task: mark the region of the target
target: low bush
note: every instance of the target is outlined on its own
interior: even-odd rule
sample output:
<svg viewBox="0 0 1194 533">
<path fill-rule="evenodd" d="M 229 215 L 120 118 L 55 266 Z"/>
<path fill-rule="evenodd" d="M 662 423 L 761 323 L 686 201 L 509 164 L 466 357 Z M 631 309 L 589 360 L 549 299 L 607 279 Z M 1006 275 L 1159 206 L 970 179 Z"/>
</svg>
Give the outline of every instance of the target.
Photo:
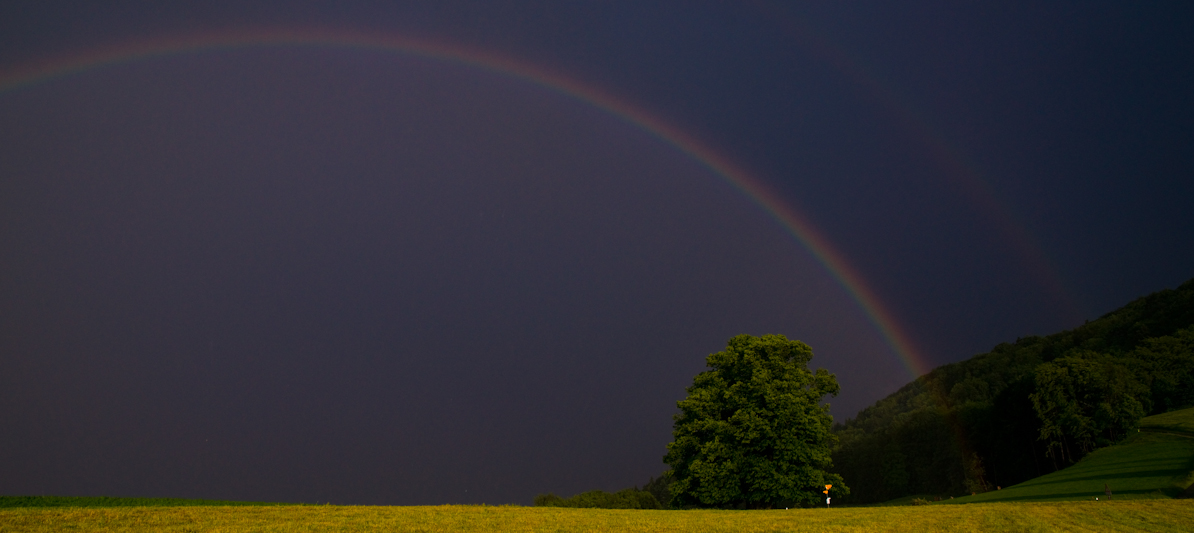
<svg viewBox="0 0 1194 533">
<path fill-rule="evenodd" d="M 553 494 L 541 494 L 535 498 L 534 505 L 538 507 L 602 508 L 607 509 L 661 509 L 662 506 L 656 497 L 648 491 L 631 488 L 614 493 L 610 493 L 599 490 L 586 492 L 567 498 L 562 498 Z"/>
</svg>

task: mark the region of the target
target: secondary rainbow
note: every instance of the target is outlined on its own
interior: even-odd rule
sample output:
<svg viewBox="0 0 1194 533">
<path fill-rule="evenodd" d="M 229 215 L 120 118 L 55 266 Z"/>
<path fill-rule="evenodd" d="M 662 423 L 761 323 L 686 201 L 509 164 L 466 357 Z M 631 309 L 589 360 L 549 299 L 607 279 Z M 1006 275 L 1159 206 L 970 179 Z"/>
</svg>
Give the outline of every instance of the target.
<svg viewBox="0 0 1194 533">
<path fill-rule="evenodd" d="M 0 93 L 108 66 L 170 55 L 258 46 L 312 46 L 383 50 L 458 63 L 525 80 L 564 94 L 609 112 L 638 127 L 680 150 L 732 184 L 764 209 L 795 238 L 805 246 L 861 307 L 890 347 L 915 378 L 931 369 L 916 349 L 912 341 L 860 275 L 812 224 L 764 183 L 711 147 L 640 108 L 594 87 L 512 58 L 487 51 L 434 41 L 387 34 L 371 34 L 353 31 L 266 29 L 215 33 L 143 41 L 91 51 L 86 54 L 46 62 L 0 75 Z"/>
<path fill-rule="evenodd" d="M 811 57 L 824 62 L 868 95 L 897 121 L 909 137 L 922 145 L 926 156 L 938 166 L 945 177 L 966 197 L 971 206 L 994 223 L 1003 239 L 1016 254 L 1043 289 L 1056 301 L 1059 310 L 1071 321 L 1079 321 L 1087 315 L 1075 301 L 1057 266 L 1024 221 L 1006 201 L 1002 201 L 981 168 L 933 124 L 927 113 L 916 108 L 911 99 L 899 94 L 891 83 L 884 82 L 881 75 L 860 56 L 848 52 L 848 47 L 838 45 L 831 36 L 806 21 L 787 6 L 774 2 L 756 2 L 753 6 L 764 12 L 768 21 L 794 39 Z"/>
</svg>

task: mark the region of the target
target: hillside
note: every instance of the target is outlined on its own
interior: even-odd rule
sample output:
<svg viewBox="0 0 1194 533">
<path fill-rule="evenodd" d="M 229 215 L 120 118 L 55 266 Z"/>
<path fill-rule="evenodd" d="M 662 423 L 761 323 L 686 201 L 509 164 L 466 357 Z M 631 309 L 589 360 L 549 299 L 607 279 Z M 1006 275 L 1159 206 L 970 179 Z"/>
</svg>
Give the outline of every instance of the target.
<svg viewBox="0 0 1194 533">
<path fill-rule="evenodd" d="M 1184 409 L 1180 410 L 1148 417 L 1140 421 L 1140 430 L 1147 431 L 1158 433 L 1170 433 L 1188 436 L 1194 439 L 1194 409 Z"/>
<path fill-rule="evenodd" d="M 1028 337 L 1005 343 L 965 361 L 939 367 L 834 428 L 840 440 L 834 455 L 835 470 L 845 478 L 853 493 L 849 500 L 858 503 L 884 501 L 914 494 L 963 495 L 1000 486 L 1009 486 L 1064 468 L 1094 450 L 1117 442 L 1132 432 L 1141 417 L 1194 405 L 1194 283 L 1193 279 L 1174 289 L 1152 293 L 1072 330 L 1043 337 Z M 1042 430 L 1051 437 L 1042 441 Z"/>
</svg>

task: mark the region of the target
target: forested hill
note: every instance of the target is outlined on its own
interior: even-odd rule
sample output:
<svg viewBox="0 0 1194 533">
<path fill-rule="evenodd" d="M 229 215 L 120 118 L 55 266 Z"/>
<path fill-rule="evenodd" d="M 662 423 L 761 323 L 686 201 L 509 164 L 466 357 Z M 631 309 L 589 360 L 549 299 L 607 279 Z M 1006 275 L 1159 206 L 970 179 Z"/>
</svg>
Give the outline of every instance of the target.
<svg viewBox="0 0 1194 533">
<path fill-rule="evenodd" d="M 958 495 L 1008 486 L 1062 468 L 1097 448 L 1122 439 L 1141 417 L 1194 405 L 1194 279 L 1172 290 L 1164 290 L 1141 298 L 1080 327 L 1044 337 L 1029 337 L 996 346 L 991 352 L 933 370 L 833 429 L 841 440 L 834 456 L 835 467 L 852 491 L 852 502 L 880 501 L 915 494 Z"/>
</svg>

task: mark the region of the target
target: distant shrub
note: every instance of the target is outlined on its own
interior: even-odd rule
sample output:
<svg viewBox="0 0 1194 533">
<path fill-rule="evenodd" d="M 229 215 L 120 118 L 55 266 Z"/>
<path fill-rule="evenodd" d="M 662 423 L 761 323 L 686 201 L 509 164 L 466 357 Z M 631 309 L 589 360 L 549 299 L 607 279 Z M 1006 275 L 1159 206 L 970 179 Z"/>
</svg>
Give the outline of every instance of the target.
<svg viewBox="0 0 1194 533">
<path fill-rule="evenodd" d="M 915 499 L 911 500 L 911 505 L 917 506 L 922 505 L 927 505 L 930 503 L 928 500 L 921 498 L 913 498 Z"/>
<path fill-rule="evenodd" d="M 534 499 L 534 506 L 539 507 L 560 507 L 559 502 L 565 501 L 563 499 L 551 493 L 539 494 Z"/>
<path fill-rule="evenodd" d="M 553 494 L 539 494 L 534 501 L 534 505 L 540 507 L 600 508 L 613 509 L 662 509 L 661 505 L 654 495 L 647 491 L 631 488 L 614 493 L 609 493 L 599 490 L 586 492 L 567 498 L 562 498 Z"/>
<path fill-rule="evenodd" d="M 665 472 L 658 478 L 652 477 L 643 488 L 642 490 L 652 494 L 664 509 L 670 509 L 671 492 L 670 487 L 674 480 L 670 470 Z"/>
</svg>

